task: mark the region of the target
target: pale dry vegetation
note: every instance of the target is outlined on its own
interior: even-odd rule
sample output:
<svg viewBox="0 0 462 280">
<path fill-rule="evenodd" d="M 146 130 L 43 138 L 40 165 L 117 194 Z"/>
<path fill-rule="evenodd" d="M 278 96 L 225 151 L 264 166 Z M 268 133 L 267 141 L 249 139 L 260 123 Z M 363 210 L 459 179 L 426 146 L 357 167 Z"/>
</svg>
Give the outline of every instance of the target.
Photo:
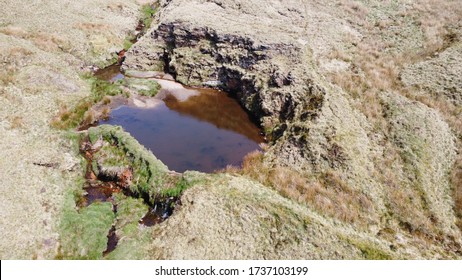
<svg viewBox="0 0 462 280">
<path fill-rule="evenodd" d="M 61 104 L 58 115 L 52 120 L 51 125 L 56 128 L 63 129 L 74 128 L 78 126 L 89 126 L 96 122 L 98 118 L 96 112 L 91 108 L 96 104 L 100 102 L 107 105 L 110 101 L 109 96 L 114 96 L 122 94 L 122 90 L 119 86 L 97 78 L 89 77 L 88 80 L 91 85 L 91 95 L 79 101 L 74 107 L 70 108 L 65 104 Z M 103 116 L 107 115 L 110 111 L 104 110 Z"/>
<path fill-rule="evenodd" d="M 13 83 L 15 79 L 15 72 L 11 70 L 7 69 L 2 69 L 4 70 L 0 70 L 0 85 L 4 87 L 5 86 L 7 86 Z"/>
<path fill-rule="evenodd" d="M 55 34 L 51 34 L 44 32 L 39 31 L 35 32 L 29 32 L 20 27 L 12 26 L 8 26 L 6 27 L 0 28 L 0 32 L 7 35 L 19 38 L 33 42 L 38 48 L 44 51 L 50 52 L 63 51 L 68 52 L 71 48 L 71 43 L 67 41 Z"/>
<path fill-rule="evenodd" d="M 23 47 L 15 46 L 3 50 L 0 54 L 0 60 L 3 64 L 3 66 L 0 70 L 0 86 L 6 87 L 11 84 L 14 84 L 16 77 L 17 72 L 34 53 L 34 52 L 30 50 Z"/>
<path fill-rule="evenodd" d="M 12 129 L 16 129 L 23 128 L 24 126 L 24 121 L 23 117 L 19 116 L 14 116 L 10 117 L 10 128 Z"/>
<path fill-rule="evenodd" d="M 306 174 L 303 174 L 288 167 L 269 165 L 264 159 L 264 154 L 258 150 L 247 155 L 243 161 L 242 168 L 228 167 L 225 171 L 229 173 L 241 174 L 248 177 L 276 190 L 283 196 L 313 208 L 320 213 L 340 220 L 347 223 L 351 223 L 365 227 L 372 220 L 376 218 L 373 205 L 371 199 L 364 194 L 350 187 L 346 181 L 341 178 L 339 174 L 334 171 L 329 171 L 314 177 Z"/>
<path fill-rule="evenodd" d="M 360 24 L 365 35 L 363 40 L 359 43 L 353 42 L 356 48 L 345 50 L 334 48 L 328 57 L 351 63 L 348 71 L 333 72 L 330 77 L 334 83 L 340 86 L 354 98 L 358 107 L 370 120 L 375 121 L 381 116 L 377 94 L 384 91 L 395 91 L 413 99 L 420 95 L 412 94 L 412 90 L 403 87 L 399 75 L 404 66 L 422 60 L 439 53 L 458 40 L 456 32 L 461 19 L 462 7 L 458 1 L 417 1 L 409 7 L 391 16 L 387 19 L 373 20 L 368 22 L 364 20 L 364 16 L 355 19 L 356 23 Z M 422 46 L 411 49 L 400 49 L 398 43 L 389 40 L 381 34 L 391 31 L 393 27 L 400 26 L 406 29 L 406 25 L 410 25 L 423 34 Z M 367 8 L 357 1 L 341 1 L 344 7 L 362 7 L 346 9 L 353 17 L 358 15 L 358 9 L 362 11 L 361 14 L 367 14 Z M 446 100 L 435 100 L 434 107 L 442 108 L 441 113 L 447 112 L 450 106 Z M 453 115 L 460 114 L 460 108 L 450 108 L 449 113 Z M 431 98 L 426 100 L 427 105 L 431 105 Z M 405 36 L 396 31 L 394 35 L 399 36 Z"/>
<path fill-rule="evenodd" d="M 412 4 L 412 8 L 409 12 L 409 15 L 417 19 L 418 23 L 425 34 L 424 52 L 420 55 L 427 53 L 428 54 L 434 54 L 434 52 L 438 52 L 444 49 L 453 42 L 455 34 L 453 33 L 460 27 L 460 23 L 462 11 L 462 6 L 460 1 L 443 1 L 421 0 Z"/>
<path fill-rule="evenodd" d="M 82 70 L 93 64 L 104 65 L 112 56 L 112 52 L 122 47 L 123 40 L 137 24 L 136 16 L 140 7 L 136 0 L 121 1 L 109 0 L 56 1 L 46 0 L 44 1 L 2 1 L 2 16 L 0 20 L 0 94 L 1 110 L 0 133 L 2 137 L 0 152 L 0 174 L 3 179 L 0 201 L 0 210 L 2 214 L 0 220 L 0 255 L 2 259 L 53 258 L 59 243 L 59 231 L 58 224 L 60 219 L 65 190 L 72 186 L 80 175 L 79 160 L 71 148 L 73 141 L 66 138 L 67 132 L 57 131 L 49 126 L 50 120 L 61 110 L 64 115 L 66 110 L 70 111 L 77 100 L 89 94 L 89 87 L 78 77 Z M 123 4 L 123 10 L 116 13 L 106 10 L 107 5 Z M 99 33 L 93 36 L 86 36 L 93 32 Z M 102 29 L 106 23 L 109 29 Z M 110 40 L 119 43 L 111 45 Z M 95 53 L 95 46 L 99 47 Z M 100 32 L 93 30 L 99 28 Z"/>
<path fill-rule="evenodd" d="M 383 157 L 374 160 L 381 163 L 376 165 L 377 169 L 376 177 L 383 183 L 386 188 L 387 203 L 387 207 L 392 218 L 397 220 L 399 224 L 411 233 L 421 232 L 430 235 L 435 229 L 425 210 L 426 207 L 418 188 L 407 183 L 404 185 L 402 180 L 399 176 L 400 169 L 404 165 L 402 157 L 396 147 L 390 143 L 385 143 Z"/>
<path fill-rule="evenodd" d="M 435 1 L 423 0 L 414 2 L 407 6 L 394 7 L 386 17 L 374 15 L 373 6 L 366 7 L 358 1 L 341 1 L 341 5 L 365 37 L 359 42 L 353 42 L 354 48 L 342 49 L 335 47 L 327 58 L 343 61 L 349 64 L 348 70 L 331 72 L 329 76 L 332 82 L 340 87 L 352 97 L 352 104 L 367 117 L 375 133 L 383 134 L 385 139 L 389 139 L 389 125 L 380 95 L 385 92 L 392 92 L 400 94 L 412 100 L 418 101 L 438 111 L 457 136 L 459 151 L 462 146 L 462 109 L 444 97 L 434 95 L 416 88 L 405 87 L 400 80 L 400 73 L 405 66 L 434 57 L 460 39 L 457 33 L 462 17 L 462 6 L 459 1 Z M 380 143 L 384 149 L 382 156 L 375 159 L 374 163 L 378 171 L 376 175 L 387 188 L 388 207 L 404 229 L 428 237 L 436 232 L 434 217 L 429 213 L 424 199 L 418 186 L 403 182 L 395 167 L 405 165 L 398 147 L 386 140 Z M 462 157 L 459 153 L 452 175 L 452 186 L 454 190 L 454 198 L 459 220 L 459 228 L 462 223 L 462 171 L 461 173 Z M 406 38 L 406 32 L 421 34 L 421 41 L 413 42 L 414 38 Z M 386 3 L 382 3 L 380 14 L 388 8 Z"/>
<path fill-rule="evenodd" d="M 451 180 L 454 187 L 454 194 L 456 213 L 458 220 L 457 224 L 460 230 L 462 230 L 462 156 L 460 153 L 459 156 L 456 162 L 455 166 L 451 175 Z"/>
</svg>

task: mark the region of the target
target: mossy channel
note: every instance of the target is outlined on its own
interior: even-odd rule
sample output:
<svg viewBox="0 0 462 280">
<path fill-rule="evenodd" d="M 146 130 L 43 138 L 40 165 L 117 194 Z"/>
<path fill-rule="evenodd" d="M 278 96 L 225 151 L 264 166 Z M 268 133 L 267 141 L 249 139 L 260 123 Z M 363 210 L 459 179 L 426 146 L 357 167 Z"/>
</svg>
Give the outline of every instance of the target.
<svg viewBox="0 0 462 280">
<path fill-rule="evenodd" d="M 63 128 L 69 125 L 80 131 L 79 152 L 85 160 L 85 182 L 75 197 L 75 205 L 68 206 L 78 210 L 66 212 L 63 230 L 69 234 L 66 242 L 75 243 L 78 238 L 74 236 L 72 224 L 83 219 L 99 219 L 97 215 L 101 215 L 101 220 L 82 227 L 78 234 L 82 236 L 98 235 L 97 242 L 79 240 L 80 245 L 62 248 L 62 258 L 95 258 L 99 257 L 112 258 L 112 254 L 119 248 L 118 240 L 125 240 L 129 237 L 138 236 L 143 232 L 143 228 L 153 226 L 166 220 L 181 204 L 181 193 L 196 183 L 201 178 L 184 169 L 179 173 L 172 171 L 150 151 L 121 126 L 104 124 L 105 113 L 101 113 L 106 107 L 115 108 L 123 106 L 129 102 L 169 102 L 170 106 L 183 113 L 177 115 L 195 116 L 199 114 L 202 119 L 199 123 L 210 122 L 219 129 L 227 130 L 229 134 L 252 139 L 253 146 L 258 149 L 258 143 L 264 140 L 255 124 L 250 123 L 246 112 L 238 113 L 225 111 L 233 105 L 242 110 L 237 104 L 220 102 L 224 100 L 229 103 L 230 97 L 221 98 L 221 93 L 203 92 L 205 99 L 197 98 L 191 103 L 174 98 L 168 101 L 170 94 L 160 85 L 165 86 L 165 80 L 161 80 L 162 84 L 145 78 L 124 77 L 111 81 L 102 81 L 95 77 L 88 78 L 92 84 L 92 97 L 82 101 L 89 110 L 84 113 L 76 113 L 63 120 Z M 120 205 L 128 203 L 136 205 L 138 218 L 132 212 L 129 216 L 136 221 L 125 222 L 122 227 L 119 221 L 125 214 L 120 213 Z M 220 144 L 226 143 L 236 138 L 221 139 Z M 86 116 L 89 111 L 94 112 L 90 121 Z M 168 81 L 167 86 L 177 86 L 174 81 Z M 226 147 L 235 156 L 237 150 Z M 101 240 L 106 240 L 106 246 L 102 249 Z M 105 228 L 105 235 L 101 236 L 100 228 Z M 108 78 L 118 73 L 109 68 L 112 73 Z M 192 137 L 183 137 L 183 141 L 190 140 Z M 197 92 L 192 89 L 185 89 L 189 92 Z M 178 129 L 174 124 L 170 129 Z M 149 240 L 148 236 L 139 240 Z M 109 94 L 105 96 L 104 91 L 108 90 Z M 207 138 L 210 134 L 202 133 Z M 191 150 L 191 145 L 184 143 Z M 222 116 L 217 119 L 212 116 Z M 87 249 L 78 251 L 82 247 Z"/>
<path fill-rule="evenodd" d="M 183 174 L 172 172 L 150 152 L 120 127 L 105 125 L 100 125 L 79 133 L 79 150 L 85 161 L 85 180 L 68 195 L 61 224 L 61 236 L 62 244 L 57 258 L 76 259 L 119 258 L 113 256 L 113 252 L 117 251 L 119 240 L 130 240 L 130 242 L 148 242 L 150 232 L 148 228 L 164 221 L 171 215 L 176 208 L 181 206 L 181 195 L 183 191 L 201 180 L 196 174 L 187 172 Z M 123 243 L 123 248 L 130 245 Z"/>
<path fill-rule="evenodd" d="M 89 81 L 91 92 L 90 96 L 81 100 L 72 108 L 63 107 L 60 113 L 52 123 L 54 127 L 78 132 L 79 151 L 84 161 L 85 177 L 80 186 L 72 189 L 68 195 L 61 224 L 61 246 L 57 258 L 97 259 L 103 257 L 107 259 L 136 258 L 137 252 L 129 252 L 132 243 L 139 243 L 136 248 L 146 248 L 151 236 L 148 228 L 167 220 L 180 205 L 183 191 L 204 179 L 204 175 L 186 170 L 210 171 L 223 168 L 228 164 L 238 164 L 247 153 L 257 148 L 264 140 L 259 129 L 235 100 L 223 93 L 210 89 L 189 88 L 175 82 L 168 74 L 157 72 L 132 72 L 126 76 L 120 72 L 121 54 L 125 53 L 125 49 L 119 52 L 118 63 L 97 71 L 92 75 L 84 75 L 83 78 Z M 138 109 L 150 104 L 163 104 L 167 112 L 173 112 L 181 118 L 194 120 L 186 124 L 191 135 L 183 137 L 177 142 L 191 150 L 191 144 L 184 141 L 202 134 L 206 138 L 196 139 L 202 147 L 210 135 L 210 127 L 224 131 L 228 134 L 215 135 L 216 142 L 221 144 L 233 160 L 232 162 L 224 160 L 222 154 L 214 155 L 220 164 L 203 170 L 193 167 L 189 164 L 176 170 L 184 173 L 172 171 L 154 155 L 160 152 L 143 142 L 130 131 L 130 126 L 123 128 L 107 121 L 112 111 L 125 106 Z M 155 6 L 151 5 L 143 9 L 143 18 L 140 22 L 133 38 L 129 38 L 130 46 L 146 30 L 155 11 Z M 208 155 L 203 152 L 216 150 L 216 146 L 210 146 L 188 162 L 193 162 Z M 197 126 L 191 128 L 191 123 L 209 124 L 206 131 L 196 131 Z M 176 123 L 170 123 L 166 130 L 181 130 Z M 176 154 L 183 155 L 187 152 L 174 148 Z M 171 146 L 169 135 L 166 144 Z"/>
<path fill-rule="evenodd" d="M 77 102 L 72 108 L 63 107 L 60 113 L 52 122 L 52 126 L 59 129 L 69 130 L 78 146 L 83 159 L 85 172 L 84 180 L 78 182 L 77 186 L 70 188 L 67 194 L 60 226 L 61 242 L 56 259 L 107 259 L 138 258 L 141 252 L 128 252 L 127 248 L 136 243 L 146 244 L 149 240 L 150 232 L 148 228 L 166 220 L 181 203 L 181 193 L 197 181 L 196 177 L 187 173 L 181 174 L 169 171 L 167 167 L 120 127 L 105 125 L 94 127 L 98 122 L 106 117 L 112 107 L 108 106 L 116 99 L 121 100 L 127 99 L 134 91 L 138 96 L 154 97 L 158 92 L 161 86 L 154 81 L 134 79 L 124 79 L 122 74 L 110 79 L 114 71 L 119 72 L 120 66 L 115 64 L 99 71 L 95 75 L 86 74 L 81 77 L 90 83 L 91 95 Z M 133 45 L 151 24 L 158 2 L 142 7 L 142 16 L 134 34 L 127 39 Z M 118 53 L 124 53 L 125 49 Z"/>
</svg>

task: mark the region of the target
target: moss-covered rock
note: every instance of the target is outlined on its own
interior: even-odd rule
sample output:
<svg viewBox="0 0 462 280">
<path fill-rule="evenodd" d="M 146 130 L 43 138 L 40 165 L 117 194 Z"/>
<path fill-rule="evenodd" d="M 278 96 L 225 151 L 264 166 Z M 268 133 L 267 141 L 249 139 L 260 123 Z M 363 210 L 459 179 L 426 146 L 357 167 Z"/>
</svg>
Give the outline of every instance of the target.
<svg viewBox="0 0 462 280">
<path fill-rule="evenodd" d="M 160 86 L 156 81 L 147 79 L 129 78 L 125 78 L 121 83 L 125 86 L 131 91 L 139 95 L 150 97 L 152 97 L 156 96 L 160 89 Z"/>
<path fill-rule="evenodd" d="M 95 203 L 78 211 L 76 209 L 73 195 L 69 194 L 66 199 L 66 203 L 62 217 L 60 226 L 61 230 L 60 243 L 60 249 L 57 258 L 70 259 L 101 259 L 107 246 L 107 235 L 114 221 L 114 216 L 111 203 Z"/>
<path fill-rule="evenodd" d="M 147 213 L 148 207 L 142 200 L 129 197 L 119 194 L 115 199 L 117 206 L 116 222 L 115 227 L 117 236 L 119 241 L 115 250 L 106 256 L 107 259 L 138 259 L 143 258 L 149 245 L 151 229 L 144 227 L 139 224 L 139 220 Z"/>
<path fill-rule="evenodd" d="M 135 192 L 140 193 L 147 193 L 153 196 L 162 188 L 164 179 L 167 175 L 168 168 L 149 151 L 128 133 L 118 126 L 104 125 L 88 129 L 90 135 L 99 135 L 108 143 L 114 147 L 110 149 L 111 153 L 107 155 L 105 161 L 118 161 L 122 155 L 129 161 L 133 170 L 133 180 L 130 189 Z M 90 138 L 93 139 L 98 138 L 95 136 Z"/>
</svg>

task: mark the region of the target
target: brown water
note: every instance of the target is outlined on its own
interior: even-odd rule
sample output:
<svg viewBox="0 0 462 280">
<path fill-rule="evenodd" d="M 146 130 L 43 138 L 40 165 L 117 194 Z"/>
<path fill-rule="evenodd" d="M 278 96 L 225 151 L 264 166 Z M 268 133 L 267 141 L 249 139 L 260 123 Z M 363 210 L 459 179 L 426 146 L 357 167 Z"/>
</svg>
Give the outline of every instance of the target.
<svg viewBox="0 0 462 280">
<path fill-rule="evenodd" d="M 118 192 L 119 192 L 116 188 L 110 187 L 112 186 L 108 183 L 99 183 L 101 184 L 91 185 L 84 188 L 85 192 L 85 193 L 82 198 L 79 206 L 83 207 L 88 206 L 93 203 L 96 202 L 103 202 L 112 201 L 112 197 L 113 193 Z"/>
<path fill-rule="evenodd" d="M 94 75 L 100 79 L 112 82 L 119 80 L 124 78 L 124 76 L 120 71 L 120 66 L 116 64 L 100 69 L 95 72 Z"/>
<path fill-rule="evenodd" d="M 139 221 L 140 224 L 150 227 L 163 222 L 172 215 L 174 210 L 177 206 L 181 205 L 181 200 L 177 197 L 170 197 L 163 200 L 157 201 L 151 206 L 150 206 L 148 211 Z"/>
<path fill-rule="evenodd" d="M 117 235 L 116 234 L 116 229 L 114 225 L 113 225 L 109 231 L 107 237 L 108 238 L 107 247 L 105 251 L 103 252 L 103 256 L 105 256 L 107 255 L 116 249 L 119 239 Z"/>
<path fill-rule="evenodd" d="M 248 115 L 236 101 L 225 93 L 216 90 L 208 89 L 187 88 L 173 81 L 155 79 L 161 84 L 162 89 L 155 99 L 144 103 L 150 105 L 145 107 L 135 106 L 136 102 L 130 105 L 124 105 L 112 110 L 109 119 L 99 122 L 103 124 L 120 125 L 143 145 L 151 151 L 172 170 L 179 172 L 190 170 L 209 172 L 224 168 L 228 165 L 239 166 L 247 153 L 259 149 L 259 144 L 264 141 L 259 128 L 252 122 Z M 109 80 L 119 79 L 117 71 L 113 71 L 111 76 L 105 76 Z"/>
</svg>

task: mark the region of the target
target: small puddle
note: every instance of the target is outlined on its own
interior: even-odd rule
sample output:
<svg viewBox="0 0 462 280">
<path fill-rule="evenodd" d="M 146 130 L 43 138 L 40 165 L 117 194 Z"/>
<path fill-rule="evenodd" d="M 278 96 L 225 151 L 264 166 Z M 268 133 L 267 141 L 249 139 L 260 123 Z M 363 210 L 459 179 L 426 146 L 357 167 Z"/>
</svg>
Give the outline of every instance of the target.
<svg viewBox="0 0 462 280">
<path fill-rule="evenodd" d="M 145 226 L 149 227 L 161 223 L 171 216 L 176 206 L 181 205 L 179 198 L 172 197 L 160 202 L 155 202 L 154 206 L 150 207 L 148 213 L 139 220 L 139 223 Z"/>
<path fill-rule="evenodd" d="M 109 81 L 112 82 L 123 79 L 125 77 L 120 71 L 120 66 L 116 64 L 97 70 L 94 74 L 97 77 L 103 80 Z"/>
<path fill-rule="evenodd" d="M 101 183 L 99 184 L 93 185 L 89 185 L 85 187 L 84 188 L 85 193 L 81 199 L 80 202 L 79 206 L 81 207 L 85 207 L 95 202 L 105 202 L 112 201 L 112 197 L 113 193 L 117 193 L 121 191 L 118 189 L 110 183 Z"/>
<path fill-rule="evenodd" d="M 116 234 L 116 230 L 115 226 L 112 226 L 107 236 L 108 240 L 107 245 L 107 249 L 103 252 L 103 256 L 105 256 L 115 250 L 117 246 L 119 239 Z"/>
<path fill-rule="evenodd" d="M 229 165 L 240 166 L 245 155 L 252 151 L 260 149 L 259 144 L 263 143 L 264 139 L 259 129 L 251 120 L 249 116 L 242 108 L 237 101 L 225 93 L 217 90 L 201 88 L 189 88 L 170 80 L 160 79 L 154 79 L 163 87 L 156 97 L 149 100 L 135 99 L 127 105 L 123 105 L 111 111 L 108 119 L 98 122 L 102 124 L 117 125 L 121 126 L 154 154 L 172 170 L 179 172 L 190 170 L 205 172 L 211 172 L 224 168 Z M 117 66 L 98 77 L 112 80 L 119 79 L 121 74 L 113 69 Z"/>
<path fill-rule="evenodd" d="M 113 212 L 117 215 L 117 205 L 114 199 L 114 194 L 121 193 L 127 197 L 139 198 L 143 199 L 144 203 L 149 206 L 149 210 L 139 221 L 140 224 L 149 227 L 160 223 L 164 221 L 173 214 L 174 209 L 182 204 L 179 197 L 158 197 L 152 202 L 147 194 L 138 194 L 134 193 L 128 188 L 124 187 L 127 183 L 117 177 L 106 177 L 101 172 L 99 176 L 96 176 L 92 169 L 92 161 L 94 157 L 94 153 L 98 152 L 99 148 L 91 145 L 87 136 L 80 144 L 80 149 L 81 155 L 87 160 L 87 169 L 85 175 L 86 182 L 83 188 L 84 192 L 78 200 L 77 205 L 79 208 L 86 207 L 96 202 L 111 202 L 113 205 Z M 114 229 L 114 232 L 108 234 L 108 238 L 116 238 Z M 109 249 L 110 242 L 114 242 L 109 240 L 108 247 Z"/>
</svg>

